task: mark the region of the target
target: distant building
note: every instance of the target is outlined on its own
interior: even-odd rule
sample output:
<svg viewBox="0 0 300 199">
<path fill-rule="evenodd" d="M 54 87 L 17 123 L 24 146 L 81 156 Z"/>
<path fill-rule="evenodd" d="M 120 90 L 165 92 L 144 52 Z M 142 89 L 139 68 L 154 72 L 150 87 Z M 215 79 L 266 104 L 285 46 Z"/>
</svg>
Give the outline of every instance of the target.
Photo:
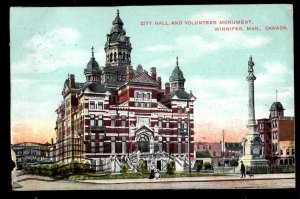
<svg viewBox="0 0 300 199">
<path fill-rule="evenodd" d="M 258 119 L 258 131 L 262 140 L 264 141 L 264 153 L 269 165 L 291 165 L 295 163 L 295 122 L 294 117 L 290 117 L 284 116 L 284 110 L 285 110 L 280 102 L 274 102 L 270 109 L 269 119 L 264 118 L 262 119 Z"/>
<path fill-rule="evenodd" d="M 37 163 L 46 162 L 50 162 L 50 150 L 51 144 L 45 143 L 47 144 L 43 144 L 31 142 L 22 142 L 24 143 L 13 144 L 12 146 L 12 150 L 16 153 L 17 169 L 22 169 L 22 168 L 24 164 Z"/>
<path fill-rule="evenodd" d="M 195 154 L 196 156 L 197 154 L 197 152 L 207 152 L 210 156 L 212 165 L 214 166 L 218 166 L 219 165 L 223 162 L 222 157 L 222 149 L 221 142 L 195 142 L 194 147 Z M 202 154 L 203 153 L 198 153 L 198 154 Z M 197 159 L 197 157 L 195 156 L 196 157 L 196 161 Z"/>
<path fill-rule="evenodd" d="M 204 169 L 204 164 L 207 162 L 211 164 L 212 164 L 212 158 L 209 152 L 207 151 L 195 151 L 194 154 L 195 152 L 195 157 L 196 163 L 202 163 L 202 169 Z"/>
<path fill-rule="evenodd" d="M 243 149 L 242 144 L 239 142 L 225 142 L 224 147 L 223 158 L 224 156 L 224 162 L 225 166 L 229 166 L 231 160 L 239 160 L 241 156 L 242 158 Z"/>
</svg>

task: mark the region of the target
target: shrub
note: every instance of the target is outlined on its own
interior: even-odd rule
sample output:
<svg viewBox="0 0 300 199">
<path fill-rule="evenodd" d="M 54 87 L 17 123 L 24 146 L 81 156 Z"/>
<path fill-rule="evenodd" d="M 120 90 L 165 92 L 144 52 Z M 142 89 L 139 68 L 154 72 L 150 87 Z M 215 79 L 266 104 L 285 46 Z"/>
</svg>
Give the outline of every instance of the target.
<svg viewBox="0 0 300 199">
<path fill-rule="evenodd" d="M 202 163 L 198 163 L 196 168 L 198 173 L 199 172 L 202 170 L 203 164 Z"/>
<path fill-rule="evenodd" d="M 167 165 L 167 173 L 171 175 L 174 174 L 174 166 L 172 162 L 168 162 Z"/>
<path fill-rule="evenodd" d="M 147 173 L 147 168 L 146 161 L 144 160 L 140 160 L 139 165 L 139 171 L 142 173 Z"/>
<path fill-rule="evenodd" d="M 210 162 L 205 162 L 204 165 L 205 170 L 213 169 L 212 168 L 212 166 Z"/>
<path fill-rule="evenodd" d="M 239 164 L 240 163 L 236 160 L 231 160 L 230 162 L 230 166 L 235 167 L 237 167 Z"/>
<path fill-rule="evenodd" d="M 119 172 L 124 173 L 128 173 L 129 171 L 129 167 L 128 169 L 127 165 L 124 164 L 122 167 L 121 171 Z"/>
</svg>

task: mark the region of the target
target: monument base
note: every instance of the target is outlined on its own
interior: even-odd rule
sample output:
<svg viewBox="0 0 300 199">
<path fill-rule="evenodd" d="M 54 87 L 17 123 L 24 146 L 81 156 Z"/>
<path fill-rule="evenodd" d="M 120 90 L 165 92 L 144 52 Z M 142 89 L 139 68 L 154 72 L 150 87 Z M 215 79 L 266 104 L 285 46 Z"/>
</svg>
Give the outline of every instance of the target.
<svg viewBox="0 0 300 199">
<path fill-rule="evenodd" d="M 268 161 L 265 159 L 261 157 L 262 158 L 256 157 L 258 158 L 252 158 L 251 156 L 249 157 L 245 156 L 241 158 L 240 161 L 243 161 L 244 165 L 247 166 L 268 166 Z"/>
</svg>

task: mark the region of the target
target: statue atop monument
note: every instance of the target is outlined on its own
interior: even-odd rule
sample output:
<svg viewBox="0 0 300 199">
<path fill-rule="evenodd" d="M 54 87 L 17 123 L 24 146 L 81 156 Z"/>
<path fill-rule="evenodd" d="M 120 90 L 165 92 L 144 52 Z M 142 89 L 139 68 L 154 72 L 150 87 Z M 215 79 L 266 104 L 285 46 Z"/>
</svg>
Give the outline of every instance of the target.
<svg viewBox="0 0 300 199">
<path fill-rule="evenodd" d="M 254 62 L 252 60 L 252 55 L 251 55 L 248 62 L 248 72 L 250 76 L 251 72 L 253 75 L 254 69 L 253 71 Z"/>
</svg>

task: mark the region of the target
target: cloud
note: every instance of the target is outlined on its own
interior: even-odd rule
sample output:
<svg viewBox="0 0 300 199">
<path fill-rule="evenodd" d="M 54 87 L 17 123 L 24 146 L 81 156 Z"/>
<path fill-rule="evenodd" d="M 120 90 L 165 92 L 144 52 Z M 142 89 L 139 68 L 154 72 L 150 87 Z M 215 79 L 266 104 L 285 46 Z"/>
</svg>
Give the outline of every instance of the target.
<svg viewBox="0 0 300 199">
<path fill-rule="evenodd" d="M 143 50 L 150 52 L 165 52 L 169 51 L 174 50 L 174 46 L 167 45 L 161 44 L 157 44 L 159 45 L 149 46 L 151 47 L 147 47 Z"/>
<path fill-rule="evenodd" d="M 11 69 L 12 67 L 12 73 L 46 73 L 55 71 L 60 68 L 72 65 L 73 66 L 82 66 L 83 62 L 81 61 L 86 60 L 87 52 L 81 50 L 76 47 L 79 40 L 80 36 L 77 30 L 69 28 L 55 28 L 49 32 L 39 32 L 34 35 L 25 43 L 24 47 L 24 51 L 26 51 L 25 57 L 21 60 L 17 62 L 12 62 Z M 12 53 L 14 53 L 14 49 L 12 49 Z"/>
</svg>

